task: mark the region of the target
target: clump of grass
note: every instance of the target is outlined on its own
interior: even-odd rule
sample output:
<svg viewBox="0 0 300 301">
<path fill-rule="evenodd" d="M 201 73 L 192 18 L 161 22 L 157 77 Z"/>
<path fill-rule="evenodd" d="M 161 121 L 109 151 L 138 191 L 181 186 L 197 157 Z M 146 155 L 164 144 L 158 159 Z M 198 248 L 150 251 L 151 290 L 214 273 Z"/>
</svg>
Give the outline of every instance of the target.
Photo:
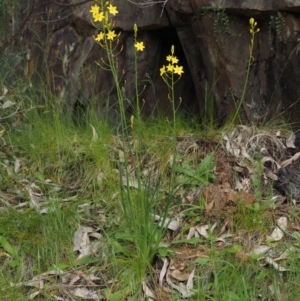
<svg viewBox="0 0 300 301">
<path fill-rule="evenodd" d="M 13 145 L 20 148 L 25 154 L 31 153 L 31 172 L 39 173 L 43 179 L 51 179 L 56 183 L 80 186 L 84 183 L 86 183 L 97 177 L 97 173 L 101 172 L 108 172 L 109 168 L 108 142 L 111 138 L 111 132 L 107 125 L 100 122 L 94 124 L 89 124 L 77 127 L 71 122 L 66 123 L 65 118 L 52 107 L 44 107 L 44 111 L 33 110 L 27 114 L 27 120 L 22 127 L 14 129 L 11 138 Z M 17 134 L 22 131 L 22 135 Z"/>
<path fill-rule="evenodd" d="M 129 244 L 129 248 L 120 248 L 120 252 L 128 259 L 132 283 L 132 293 L 139 295 L 142 291 L 138 288 L 145 279 L 147 270 L 150 270 L 152 261 L 158 252 L 159 245 L 166 230 L 166 220 L 174 192 L 174 171 L 173 167 L 175 160 L 177 119 L 176 114 L 177 110 L 174 93 L 174 85 L 180 78 L 183 72 L 183 67 L 178 65 L 179 61 L 175 55 L 174 45 L 171 49 L 171 54 L 167 56 L 167 66 L 163 66 L 160 70 L 162 78 L 168 86 L 169 92 L 168 100 L 170 100 L 173 114 L 170 124 L 173 155 L 170 166 L 166 166 L 170 179 L 167 198 L 165 198 L 165 203 L 161 207 L 160 179 L 165 170 L 160 170 L 158 177 L 153 182 L 151 167 L 147 177 L 143 176 L 142 169 L 142 158 L 144 151 L 144 139 L 139 96 L 137 56 L 139 51 L 144 51 L 145 46 L 143 42 L 138 40 L 138 27 L 134 25 L 135 82 L 136 93 L 135 98 L 134 114 L 130 118 L 129 125 L 125 114 L 124 99 L 124 90 L 120 83 L 117 67 L 118 43 L 118 34 L 116 34 L 110 17 L 118 14 L 118 8 L 107 2 L 99 1 L 99 5 L 95 4 L 91 9 L 93 21 L 101 23 L 101 30 L 95 38 L 99 45 L 107 51 L 107 61 L 103 59 L 99 65 L 112 73 L 117 92 L 119 111 L 121 118 L 121 144 L 123 157 L 118 167 L 120 178 L 120 200 L 121 208 L 120 213 L 123 217 L 124 227 L 117 230 L 116 241 L 112 245 L 117 245 L 124 240 Z M 128 166 L 132 161 L 127 152 L 130 129 L 133 140 L 130 151 L 130 156 L 134 158 L 135 167 L 132 173 L 128 170 Z M 160 212 L 160 227 L 155 222 L 155 216 Z M 134 188 L 131 181 L 135 181 Z M 126 280 L 124 285 L 130 284 Z M 116 257 L 117 261 L 121 258 Z"/>
</svg>

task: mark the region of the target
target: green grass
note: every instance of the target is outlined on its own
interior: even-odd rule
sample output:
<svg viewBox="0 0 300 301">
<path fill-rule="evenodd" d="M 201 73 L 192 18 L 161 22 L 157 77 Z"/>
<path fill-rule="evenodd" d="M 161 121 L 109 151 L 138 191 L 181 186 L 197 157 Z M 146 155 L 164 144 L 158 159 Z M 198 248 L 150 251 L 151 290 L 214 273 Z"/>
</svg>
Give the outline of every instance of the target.
<svg viewBox="0 0 300 301">
<path fill-rule="evenodd" d="M 259 145 L 251 154 L 253 161 L 235 158 L 226 152 L 222 133 L 232 131 L 239 116 L 247 89 L 254 39 L 250 45 L 250 53 L 243 92 L 232 119 L 227 121 L 227 126 L 217 130 L 215 126 L 213 97 L 218 78 L 206 86 L 205 105 L 199 122 L 190 122 L 180 115 L 180 107 L 174 97 L 174 86 L 182 71 L 176 74 L 174 48 L 171 48 L 171 68 L 160 70 L 168 87 L 172 119 L 168 120 L 163 116 L 145 121 L 141 120 L 138 88 L 136 92 L 135 116 L 125 116 L 123 88 L 120 84 L 113 46 L 104 35 L 104 49 L 109 50 L 110 64 L 105 66 L 113 72 L 117 90 L 121 121 L 119 125 L 108 124 L 109 117 L 100 121 L 92 110 L 78 111 L 74 119 L 64 116 L 58 99 L 42 86 L 38 89 L 31 87 L 19 75 L 16 65 L 25 53 L 17 55 L 5 54 L 0 83 L 16 82 L 2 101 L 11 100 L 12 104 L 0 113 L 0 291 L 0 300 L 82 300 L 81 296 L 88 292 L 106 300 L 140 300 L 144 297 L 143 284 L 155 293 L 157 300 L 183 300 L 183 294 L 190 294 L 189 300 L 298 300 L 300 291 L 299 254 L 299 210 L 290 203 L 279 205 L 272 199 L 274 193 L 271 183 L 266 186 L 263 181 L 264 169 Z M 288 216 L 288 233 L 296 232 L 296 240 L 286 235 L 277 243 L 267 238 L 275 228 L 277 218 L 283 215 Z M 236 193 L 228 181 L 249 177 L 251 188 L 249 193 Z M 226 181 L 220 177 L 229 170 L 222 170 L 223 163 L 247 169 L 250 175 L 237 173 Z M 177 271 L 185 280 L 180 281 L 174 276 L 164 275 L 163 289 L 159 285 L 164 259 L 169 261 L 168 274 Z M 270 254 L 253 254 L 253 249 L 262 245 L 270 247 Z M 267 256 L 280 259 L 276 263 L 289 270 L 281 271 L 266 260 Z M 187 277 L 194 271 L 193 290 L 187 288 Z M 180 226 L 175 230 L 166 229 L 170 221 L 180 221 Z M 5 39 L 4 32 L 0 32 L 0 44 Z M 259 139 L 253 139 L 253 144 L 259 144 Z M 270 123 L 267 130 L 275 131 Z M 135 27 L 135 43 L 137 40 L 137 27 Z M 257 30 L 252 20 L 251 29 Z M 103 10 L 108 8 L 100 1 Z M 205 189 L 212 187 L 208 195 Z M 137 72 L 137 50 L 135 54 Z M 200 227 L 207 235 L 199 232 Z M 180 292 L 184 286 L 186 291 Z"/>
<path fill-rule="evenodd" d="M 104 124 L 87 120 L 84 125 L 79 126 L 63 120 L 55 110 L 32 109 L 19 126 L 9 129 L 3 137 L 12 155 L 2 152 L 2 158 L 13 164 L 18 157 L 22 163 L 19 171 L 10 175 L 6 183 L 1 182 L 2 191 L 16 197 L 10 207 L 4 206 L 0 212 L 1 262 L 0 284 L 9 300 L 29 300 L 30 295 L 36 291 L 32 286 L 10 286 L 28 282 L 36 276 L 59 268 L 70 273 L 94 273 L 100 279 L 98 283 L 108 300 L 124 300 L 127 295 L 136 298 L 142 295 L 141 283 L 147 280 L 160 295 L 154 268 L 161 260 L 160 242 L 168 240 L 169 234 L 153 221 L 153 214 L 185 213 L 191 218 L 198 214 L 204 214 L 203 204 L 199 207 L 196 203 L 187 209 L 178 207 L 179 189 L 193 189 L 197 184 L 193 175 L 197 175 L 197 167 L 206 154 L 191 155 L 190 165 L 188 156 L 183 150 L 184 160 L 178 159 L 172 184 L 167 181 L 172 172 L 167 162 L 173 151 L 172 131 L 167 122 L 161 120 L 143 125 L 141 129 L 143 137 L 138 162 L 133 144 L 120 144 L 118 136 Z M 229 247 L 219 245 L 214 235 L 207 240 L 201 239 L 189 246 L 196 251 L 199 246 L 206 248 L 205 257 L 186 261 L 187 271 L 195 270 L 194 286 L 195 292 L 189 299 L 194 300 L 279 300 L 294 300 L 299 292 L 298 253 L 293 251 L 284 264 L 291 270 L 280 274 L 274 267 L 261 266 L 257 259 L 238 257 L 238 251 L 250 251 L 244 240 Z M 232 218 L 235 225 L 231 228 L 238 240 L 240 230 L 265 234 L 275 225 L 265 221 L 265 214 L 269 209 L 258 200 L 257 205 L 244 206 L 242 198 Z M 78 253 L 73 251 L 73 238 L 79 224 L 93 227 L 101 236 L 101 247 L 93 254 L 78 260 Z M 126 170 L 120 158 L 121 147 L 126 147 L 127 165 L 133 170 L 126 175 L 134 177 L 141 172 L 137 189 L 119 183 L 120 176 L 116 170 Z M 18 209 L 17 203 L 30 202 L 28 188 L 33 181 L 43 192 L 42 208 L 48 210 L 43 213 L 27 205 Z M 58 289 L 61 277 L 52 277 L 39 294 L 39 300 L 53 300 L 54 295 L 65 295 Z M 176 248 L 185 244 L 181 243 L 167 246 L 167 254 L 177 260 Z M 151 176 L 142 176 L 143 170 L 151 167 L 160 174 L 155 180 Z M 254 183 L 257 199 L 262 197 L 261 186 L 257 177 Z M 205 175 L 205 159 L 201 165 L 205 184 L 209 183 L 209 174 Z M 185 125 L 178 129 L 178 135 L 186 136 L 189 128 Z M 172 300 L 180 300 L 180 294 L 175 289 L 171 295 Z M 186 221 L 181 237 L 189 227 L 190 221 Z M 4 175 L 9 170 L 2 165 L 1 171 Z M 210 162 L 207 171 L 213 168 Z M 191 180 L 182 182 L 182 177 Z M 195 218 L 196 224 L 202 221 Z M 288 242 L 285 247 L 291 246 Z"/>
<path fill-rule="evenodd" d="M 17 296 L 26 295 L 26 289 L 16 286 L 21 282 L 25 282 L 30 280 L 35 276 L 59 266 L 75 266 L 75 257 L 72 251 L 74 230 L 78 221 L 78 215 L 74 206 L 69 206 L 66 208 L 60 208 L 64 205 L 53 199 L 51 203 L 48 207 L 48 213 L 44 214 L 31 210 L 18 211 L 14 209 L 8 209 L 0 215 L 0 235 L 1 240 L 0 247 L 5 253 L 2 253 L 1 262 L 2 267 L 0 280 L 2 288 L 8 289 L 5 294 L 11 294 L 10 300 L 19 300 Z M 13 290 L 9 289 L 11 285 L 16 285 Z"/>
</svg>

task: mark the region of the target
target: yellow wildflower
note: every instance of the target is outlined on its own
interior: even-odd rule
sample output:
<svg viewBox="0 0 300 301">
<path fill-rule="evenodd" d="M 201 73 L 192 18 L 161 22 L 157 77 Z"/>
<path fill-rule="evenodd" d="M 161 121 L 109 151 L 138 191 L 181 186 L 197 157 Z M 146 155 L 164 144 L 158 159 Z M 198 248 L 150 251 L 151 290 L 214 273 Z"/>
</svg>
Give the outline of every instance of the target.
<svg viewBox="0 0 300 301">
<path fill-rule="evenodd" d="M 114 16 L 118 14 L 118 12 L 117 7 L 110 4 L 108 7 L 108 9 L 109 13 L 113 15 Z"/>
<path fill-rule="evenodd" d="M 117 36 L 114 30 L 109 30 L 106 36 L 108 40 L 114 40 L 115 36 L 116 38 Z"/>
<path fill-rule="evenodd" d="M 102 22 L 104 18 L 105 17 L 103 12 L 99 12 L 97 13 L 96 13 L 93 15 L 95 23 L 96 22 Z"/>
<path fill-rule="evenodd" d="M 181 76 L 182 74 L 183 72 L 184 74 L 183 67 L 184 66 L 175 66 L 173 70 L 174 74 L 177 74 Z"/>
<path fill-rule="evenodd" d="M 137 42 L 134 44 L 134 48 L 135 47 L 137 51 L 143 51 L 145 47 L 143 42 Z"/>
<path fill-rule="evenodd" d="M 93 16 L 99 13 L 100 8 L 96 3 L 93 7 L 92 5 L 90 11 L 91 12 Z"/>
<path fill-rule="evenodd" d="M 175 67 L 171 64 L 168 64 L 167 67 L 166 67 L 168 72 L 173 72 L 174 68 Z"/>
<path fill-rule="evenodd" d="M 168 55 L 166 58 L 166 59 L 168 62 L 172 61 L 173 56 L 172 55 Z"/>
<path fill-rule="evenodd" d="M 166 72 L 166 67 L 163 65 L 160 69 L 160 76 L 163 76 Z"/>
<path fill-rule="evenodd" d="M 100 32 L 96 37 L 95 39 L 94 37 L 95 41 L 99 42 L 104 39 L 104 33 L 102 32 Z"/>
<path fill-rule="evenodd" d="M 174 64 L 174 65 L 178 63 L 179 61 L 177 57 L 173 56 L 171 60 L 172 64 Z"/>
</svg>

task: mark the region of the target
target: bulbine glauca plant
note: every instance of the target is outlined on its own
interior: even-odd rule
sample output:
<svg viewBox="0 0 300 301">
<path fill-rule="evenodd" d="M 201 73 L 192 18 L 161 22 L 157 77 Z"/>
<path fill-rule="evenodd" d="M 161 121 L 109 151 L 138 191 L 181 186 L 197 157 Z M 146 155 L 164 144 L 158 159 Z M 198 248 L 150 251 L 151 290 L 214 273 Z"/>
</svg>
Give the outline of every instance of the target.
<svg viewBox="0 0 300 301">
<path fill-rule="evenodd" d="M 134 61 L 135 79 L 134 77 L 135 83 L 135 89 L 136 93 L 135 97 L 136 99 L 136 103 L 135 108 L 137 121 L 140 126 L 141 118 L 141 111 L 139 99 L 141 93 L 139 92 L 138 85 L 139 87 L 138 80 L 139 80 L 138 75 L 138 52 L 143 52 L 145 48 L 144 42 L 142 41 L 138 41 L 137 39 L 138 27 L 135 23 L 134 26 Z"/>
<path fill-rule="evenodd" d="M 256 34 L 260 32 L 260 28 L 257 27 L 257 23 L 254 18 L 250 18 L 249 21 L 250 28 L 249 30 L 251 37 L 249 48 L 249 57 L 247 66 L 246 77 L 242 93 L 239 104 L 237 108 L 234 116 L 232 120 L 232 123 L 234 123 L 240 111 L 242 104 L 243 104 L 246 93 L 246 90 L 248 85 L 249 77 L 251 66 L 254 60 L 253 53 L 255 37 Z"/>
<path fill-rule="evenodd" d="M 94 35 L 94 39 L 106 52 L 107 56 L 107 60 L 101 57 L 101 63 L 96 63 L 103 69 L 111 71 L 114 81 L 116 89 L 118 101 L 123 133 L 126 129 L 126 121 L 124 103 L 124 90 L 122 86 L 121 88 L 118 72 L 118 67 L 117 56 L 119 52 L 123 50 L 121 46 L 121 50 L 118 49 L 119 39 L 121 33 L 116 33 L 116 30 L 114 28 L 114 23 L 111 18 L 118 14 L 118 9 L 107 1 L 105 3 L 101 0 L 96 2 L 96 4 L 91 7 L 90 11 L 92 15 L 93 22 L 96 27 L 100 29 L 100 31 L 95 37 Z"/>
<path fill-rule="evenodd" d="M 164 64 L 160 69 L 160 74 L 162 78 L 167 85 L 169 90 L 169 94 L 168 97 L 171 102 L 172 107 L 173 119 L 173 128 L 175 134 L 176 126 L 176 111 L 177 113 L 179 107 L 176 107 L 175 101 L 175 97 L 174 88 L 175 84 L 181 77 L 184 72 L 183 70 L 183 66 L 179 66 L 178 64 L 179 62 L 178 58 L 174 55 L 175 49 L 175 48 L 172 44 L 171 50 L 171 54 L 166 57 L 166 61 L 169 63 L 165 66 Z M 180 104 L 182 100 L 180 97 Z"/>
<path fill-rule="evenodd" d="M 107 59 L 101 58 L 101 63 L 97 63 L 103 69 L 111 71 L 113 76 L 114 82 L 116 87 L 119 106 L 122 125 L 124 131 L 127 127 L 125 112 L 124 101 L 125 97 L 124 92 L 125 91 L 124 87 L 120 86 L 120 79 L 118 71 L 118 66 L 117 55 L 121 52 L 123 47 L 118 47 L 121 32 L 117 33 L 114 27 L 114 23 L 111 19 L 119 13 L 117 7 L 112 5 L 109 1 L 105 2 L 101 0 L 96 2 L 97 4 L 93 5 L 90 10 L 94 25 L 101 30 L 93 39 L 106 51 Z M 140 121 L 140 113 L 139 98 L 140 94 L 138 91 L 138 79 L 137 52 L 142 52 L 145 48 L 144 41 L 137 41 L 137 36 L 138 28 L 136 24 L 134 24 L 134 42 L 135 66 L 135 77 L 136 99 L 135 109 L 136 111 L 136 118 L 139 123 Z"/>
<path fill-rule="evenodd" d="M 99 21 L 102 25 L 101 30 L 97 36 L 95 37 L 95 41 L 96 41 L 104 48 L 108 50 L 112 50 L 107 46 L 111 46 L 110 44 L 120 36 L 114 31 L 113 26 L 113 22 L 109 20 L 110 15 L 115 16 L 119 13 L 118 12 L 117 7 L 116 7 L 112 5 L 107 1 L 104 6 L 103 1 L 100 1 L 100 6 L 96 4 L 92 6 L 90 11 L 92 15 L 93 19 L 93 22 L 97 24 Z"/>
<path fill-rule="evenodd" d="M 125 97 L 124 93 L 125 87 L 121 86 L 120 73 L 118 69 L 118 55 L 123 48 L 119 44 L 119 38 L 121 34 L 115 31 L 112 17 L 118 15 L 118 9 L 107 1 L 98 0 L 92 7 L 90 11 L 95 25 L 99 28 L 99 33 L 93 38 L 106 52 L 106 58 L 101 58 L 100 67 L 112 72 L 113 77 L 116 88 L 120 112 L 122 131 L 121 140 L 124 156 L 118 162 L 118 166 L 120 178 L 119 187 L 121 224 L 116 235 L 112 235 L 111 242 L 112 249 L 115 243 L 119 245 L 119 241 L 125 242 L 130 247 L 121 247 L 122 250 L 116 259 L 122 261 L 126 256 L 126 263 L 121 266 L 117 264 L 117 269 L 126 270 L 126 274 L 130 273 L 131 277 L 123 280 L 127 291 L 129 282 L 134 291 L 143 282 L 147 271 L 150 270 L 150 265 L 158 251 L 160 242 L 164 236 L 166 229 L 165 227 L 158 227 L 155 219 L 160 203 L 160 180 L 157 180 L 154 184 L 151 180 L 151 173 L 147 176 L 143 176 L 141 168 L 142 164 L 142 150 L 141 146 L 143 141 L 142 134 L 141 108 L 139 101 L 141 94 L 139 90 L 138 65 L 139 53 L 145 50 L 144 42 L 137 39 L 138 28 L 136 24 L 133 26 L 134 32 L 134 41 L 132 47 L 134 52 L 135 88 L 135 97 L 134 114 L 127 123 L 124 103 Z M 170 63 L 164 72 L 161 69 L 161 74 L 168 85 L 170 89 L 171 93 L 170 99 L 174 101 L 174 84 L 180 78 L 174 79 L 174 74 L 178 74 L 179 78 L 183 72 L 182 67 L 177 65 L 178 60 L 174 55 L 174 47 L 172 54 L 167 59 Z M 161 224 L 166 225 L 168 211 L 172 198 L 169 196 L 169 201 L 165 201 L 163 209 L 160 212 Z M 133 169 L 129 170 L 129 156 L 126 151 L 130 146 L 130 155 L 135 164 Z M 133 188 L 131 184 L 133 182 L 137 184 Z M 133 143 L 132 145 L 128 144 L 128 141 Z"/>
</svg>

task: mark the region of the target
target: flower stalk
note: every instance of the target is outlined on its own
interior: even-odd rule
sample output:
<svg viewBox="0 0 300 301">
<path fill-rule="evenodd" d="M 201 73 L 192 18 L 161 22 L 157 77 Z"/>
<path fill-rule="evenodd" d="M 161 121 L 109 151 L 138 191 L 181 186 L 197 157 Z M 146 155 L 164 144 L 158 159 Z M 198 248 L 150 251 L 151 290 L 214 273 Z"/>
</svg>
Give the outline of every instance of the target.
<svg viewBox="0 0 300 301">
<path fill-rule="evenodd" d="M 260 28 L 257 27 L 257 23 L 254 18 L 250 18 L 249 21 L 250 27 L 249 31 L 251 35 L 251 38 L 249 48 L 249 56 L 246 74 L 246 78 L 245 80 L 243 89 L 240 101 L 233 118 L 231 123 L 235 123 L 237 117 L 240 111 L 242 105 L 244 101 L 248 84 L 249 80 L 249 77 L 252 63 L 254 62 L 253 51 L 254 47 L 255 35 L 256 34 L 260 32 Z"/>
<path fill-rule="evenodd" d="M 160 75 L 166 84 L 167 84 L 169 91 L 168 99 L 170 100 L 172 108 L 173 118 L 173 126 L 174 136 L 176 132 L 176 112 L 178 111 L 179 107 L 180 106 L 176 107 L 175 100 L 175 90 L 174 88 L 176 83 L 181 77 L 184 72 L 183 70 L 183 66 L 179 66 L 178 63 L 179 62 L 178 58 L 174 55 L 175 49 L 174 45 L 172 45 L 171 50 L 171 55 L 166 56 L 166 59 L 168 63 L 166 66 L 164 64 L 160 69 Z M 180 99 L 180 104 L 181 102 L 181 97 Z"/>
</svg>

